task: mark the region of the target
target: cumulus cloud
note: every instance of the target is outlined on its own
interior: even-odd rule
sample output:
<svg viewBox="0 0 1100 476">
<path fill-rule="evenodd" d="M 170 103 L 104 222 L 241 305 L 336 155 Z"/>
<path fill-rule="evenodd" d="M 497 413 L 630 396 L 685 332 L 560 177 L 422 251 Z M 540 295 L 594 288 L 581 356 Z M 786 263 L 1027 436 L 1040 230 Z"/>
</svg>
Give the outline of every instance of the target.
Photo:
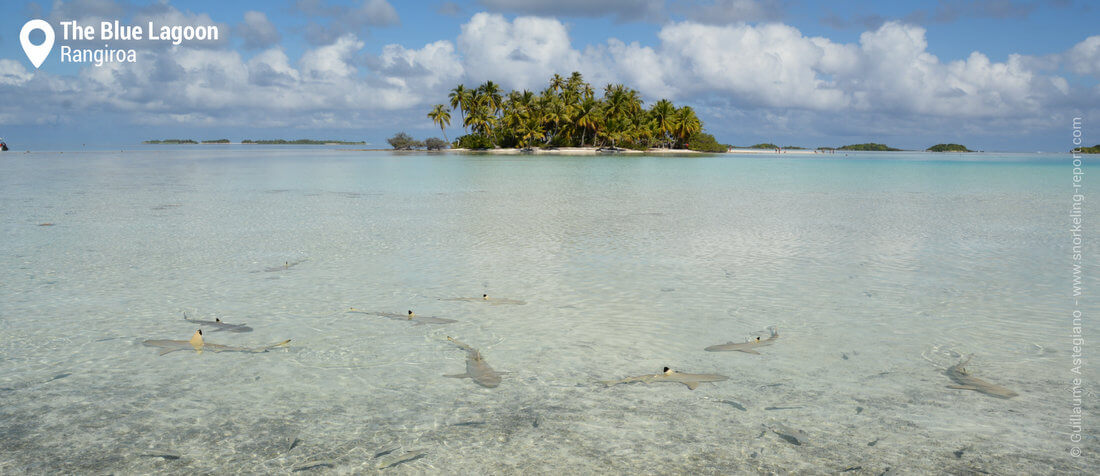
<svg viewBox="0 0 1100 476">
<path fill-rule="evenodd" d="M 466 64 L 472 66 L 469 70 L 469 78 L 476 82 L 492 80 L 514 89 L 533 88 L 542 84 L 553 74 L 576 70 L 580 65 L 580 53 L 572 48 L 566 27 L 559 20 L 537 17 L 519 17 L 511 22 L 499 14 L 477 13 L 463 26 L 457 42 Z"/>
<path fill-rule="evenodd" d="M 1080 74 L 1092 75 L 1100 79 L 1100 35 L 1089 37 L 1083 41 L 1075 45 L 1063 55 L 1063 60 L 1071 71 Z"/>
<path fill-rule="evenodd" d="M 243 22 L 238 25 L 235 30 L 237 36 L 241 38 L 246 49 L 253 49 L 264 48 L 276 44 L 280 41 L 281 37 L 277 29 L 268 19 L 265 13 L 257 11 L 245 11 Z"/>
<path fill-rule="evenodd" d="M 523 14 L 545 16 L 589 17 L 612 16 L 621 21 L 632 21 L 663 17 L 664 0 L 605 0 L 601 1 L 585 0 L 480 0 L 481 4 L 490 10 Z"/>
</svg>

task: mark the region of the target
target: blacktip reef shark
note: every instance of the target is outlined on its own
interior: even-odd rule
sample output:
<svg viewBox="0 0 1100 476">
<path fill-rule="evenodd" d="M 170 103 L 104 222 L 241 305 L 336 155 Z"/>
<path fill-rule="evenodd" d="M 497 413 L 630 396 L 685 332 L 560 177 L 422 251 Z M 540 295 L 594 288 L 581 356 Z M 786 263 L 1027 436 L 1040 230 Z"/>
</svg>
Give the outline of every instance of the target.
<svg viewBox="0 0 1100 476">
<path fill-rule="evenodd" d="M 192 323 L 199 324 L 203 326 L 215 327 L 215 330 L 210 332 L 216 332 L 224 330 L 237 333 L 252 332 L 254 329 L 244 324 L 231 324 L 223 322 L 218 318 L 213 321 L 190 319 L 185 312 L 183 316 L 185 321 Z"/>
<path fill-rule="evenodd" d="M 308 259 L 303 259 L 292 262 L 286 261 L 283 266 L 272 267 L 268 267 L 263 270 L 265 272 L 275 272 L 288 270 L 298 265 L 308 261 Z"/>
<path fill-rule="evenodd" d="M 714 352 L 725 351 L 737 351 L 746 353 L 760 355 L 754 348 L 771 345 L 779 336 L 776 327 L 769 327 L 770 335 L 767 339 L 762 339 L 758 336 L 756 339 L 741 343 L 735 343 L 731 341 L 725 344 L 713 345 L 705 348 L 706 351 Z"/>
<path fill-rule="evenodd" d="M 683 373 L 673 370 L 665 366 L 663 372 L 654 374 L 631 377 L 619 380 L 599 382 L 607 386 L 629 383 L 640 382 L 648 384 L 654 382 L 667 382 L 682 383 L 691 390 L 696 389 L 700 383 L 713 382 L 728 380 L 729 377 L 716 374 L 699 374 Z"/>
<path fill-rule="evenodd" d="M 945 374 L 952 380 L 958 384 L 954 385 L 948 385 L 948 388 L 956 389 L 971 390 L 991 396 L 1004 399 L 1008 399 L 1018 396 L 1016 392 L 1001 386 L 987 382 L 971 375 L 967 371 L 964 366 L 969 363 L 973 356 L 972 354 L 964 360 L 946 369 Z"/>
<path fill-rule="evenodd" d="M 485 361 L 478 350 L 449 336 L 446 338 L 467 352 L 466 367 L 466 372 L 462 374 L 446 375 L 444 377 L 455 378 L 470 378 L 483 387 L 494 388 L 500 384 L 501 380 L 501 374 L 492 369 Z"/>
<path fill-rule="evenodd" d="M 205 349 L 214 352 L 240 352 L 257 353 L 266 352 L 271 349 L 279 347 L 283 347 L 289 344 L 290 339 L 277 343 L 265 346 L 252 348 L 229 346 L 218 344 L 206 343 L 203 338 L 203 334 L 201 329 L 195 332 L 189 341 L 180 340 L 147 340 L 143 342 L 144 345 L 164 349 L 157 355 L 164 355 L 176 351 L 192 349 L 201 354 Z"/>
<path fill-rule="evenodd" d="M 365 311 L 354 308 L 350 308 L 348 312 L 352 312 L 390 318 L 397 320 L 403 320 L 416 322 L 415 325 L 430 324 L 446 324 L 459 322 L 455 320 L 429 316 L 423 316 L 415 314 L 412 310 L 408 310 L 407 314 L 385 312 Z"/>
<path fill-rule="evenodd" d="M 448 301 L 481 302 L 486 302 L 492 305 L 526 305 L 525 301 L 506 298 L 501 298 L 491 297 L 484 293 L 481 297 L 470 297 L 448 298 L 442 298 L 439 300 Z"/>
</svg>

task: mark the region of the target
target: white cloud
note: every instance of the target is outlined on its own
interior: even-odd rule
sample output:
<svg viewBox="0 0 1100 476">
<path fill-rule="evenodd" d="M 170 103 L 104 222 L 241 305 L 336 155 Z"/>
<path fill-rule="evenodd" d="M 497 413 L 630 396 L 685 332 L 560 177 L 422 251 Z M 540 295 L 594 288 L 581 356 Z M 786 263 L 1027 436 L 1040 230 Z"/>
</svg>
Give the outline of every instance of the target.
<svg viewBox="0 0 1100 476">
<path fill-rule="evenodd" d="M 580 67 L 580 53 L 572 48 L 566 27 L 558 20 L 535 17 L 520 17 L 511 22 L 498 14 L 477 13 L 463 26 L 457 42 L 467 68 L 468 76 L 473 82 L 492 80 L 509 88 L 518 89 L 543 87 L 547 79 L 554 73 L 568 73 Z"/>
<path fill-rule="evenodd" d="M 1074 46 L 1062 56 L 1064 60 L 1070 70 L 1076 73 L 1090 75 L 1100 78 L 1100 35 L 1089 37 Z"/>
<path fill-rule="evenodd" d="M 15 86 L 19 86 L 27 82 L 33 77 L 33 73 L 29 72 L 20 62 L 8 59 L 0 59 L 0 85 Z"/>
<path fill-rule="evenodd" d="M 347 34 L 337 39 L 333 44 L 323 46 L 304 53 L 300 61 L 300 66 L 305 76 L 316 80 L 328 80 L 349 77 L 357 71 L 350 61 L 353 54 L 363 47 L 364 43 L 351 34 Z"/>
</svg>

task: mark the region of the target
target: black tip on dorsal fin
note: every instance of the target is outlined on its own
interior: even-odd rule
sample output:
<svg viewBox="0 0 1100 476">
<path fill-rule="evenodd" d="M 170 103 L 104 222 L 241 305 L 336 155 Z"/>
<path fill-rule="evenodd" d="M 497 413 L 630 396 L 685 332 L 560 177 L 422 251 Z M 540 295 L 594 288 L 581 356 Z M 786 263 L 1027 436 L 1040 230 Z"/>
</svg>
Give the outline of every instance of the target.
<svg viewBox="0 0 1100 476">
<path fill-rule="evenodd" d="M 220 321 L 221 323 L 220 318 L 218 318 L 216 317 L 215 323 L 216 322 L 220 323 Z"/>
<path fill-rule="evenodd" d="M 669 366 L 668 368 L 667 366 L 663 368 L 663 372 L 667 373 L 668 372 L 671 370 Z"/>
<path fill-rule="evenodd" d="M 199 329 L 197 331 L 200 336 L 203 335 L 202 331 L 203 330 Z"/>
</svg>

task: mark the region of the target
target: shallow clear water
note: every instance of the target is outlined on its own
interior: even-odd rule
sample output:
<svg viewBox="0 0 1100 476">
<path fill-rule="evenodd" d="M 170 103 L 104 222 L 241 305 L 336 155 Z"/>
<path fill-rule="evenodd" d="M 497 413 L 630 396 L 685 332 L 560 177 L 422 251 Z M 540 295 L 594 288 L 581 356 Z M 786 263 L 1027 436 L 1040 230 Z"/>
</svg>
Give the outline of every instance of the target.
<svg viewBox="0 0 1100 476">
<path fill-rule="evenodd" d="M 778 472 L 863 474 L 985 471 L 995 473 L 1100 472 L 1095 424 L 1086 416 L 1082 458 L 1070 458 L 1071 409 L 1069 167 L 1065 156 L 862 154 L 847 158 L 699 157 L 543 157 L 435 156 L 340 151 L 183 148 L 133 152 L 41 153 L 0 157 L 0 473 L 288 472 L 298 469 L 360 474 L 425 453 L 384 470 L 395 473 L 711 473 Z M 144 339 L 188 339 L 198 326 L 181 319 L 184 312 L 197 319 L 247 323 L 254 333 L 206 332 L 207 343 L 254 347 L 292 338 L 289 348 L 263 353 L 177 352 L 161 356 Z M 954 388 L 943 370 L 964 354 L 975 354 L 969 372 L 1020 393 L 1009 401 Z M 663 367 L 731 377 L 695 390 L 673 383 L 603 386 L 597 382 L 657 372 Z M 442 375 L 463 373 L 466 356 L 446 335 L 475 346 L 494 369 L 507 373 L 497 389 Z M 781 338 L 756 354 L 703 351 L 703 347 L 767 334 L 776 325 Z M 352 313 L 347 308 L 455 318 L 455 324 L 435 326 Z M 1089 242 L 1082 311 L 1096 315 L 1096 246 Z M 1100 412 L 1093 383 L 1100 375 L 1086 365 L 1085 414 Z M 522 306 L 441 300 L 482 295 L 526 301 Z M 1086 210 L 1085 239 L 1096 239 L 1097 220 Z M 777 434 L 800 432 L 797 445 Z"/>
</svg>

